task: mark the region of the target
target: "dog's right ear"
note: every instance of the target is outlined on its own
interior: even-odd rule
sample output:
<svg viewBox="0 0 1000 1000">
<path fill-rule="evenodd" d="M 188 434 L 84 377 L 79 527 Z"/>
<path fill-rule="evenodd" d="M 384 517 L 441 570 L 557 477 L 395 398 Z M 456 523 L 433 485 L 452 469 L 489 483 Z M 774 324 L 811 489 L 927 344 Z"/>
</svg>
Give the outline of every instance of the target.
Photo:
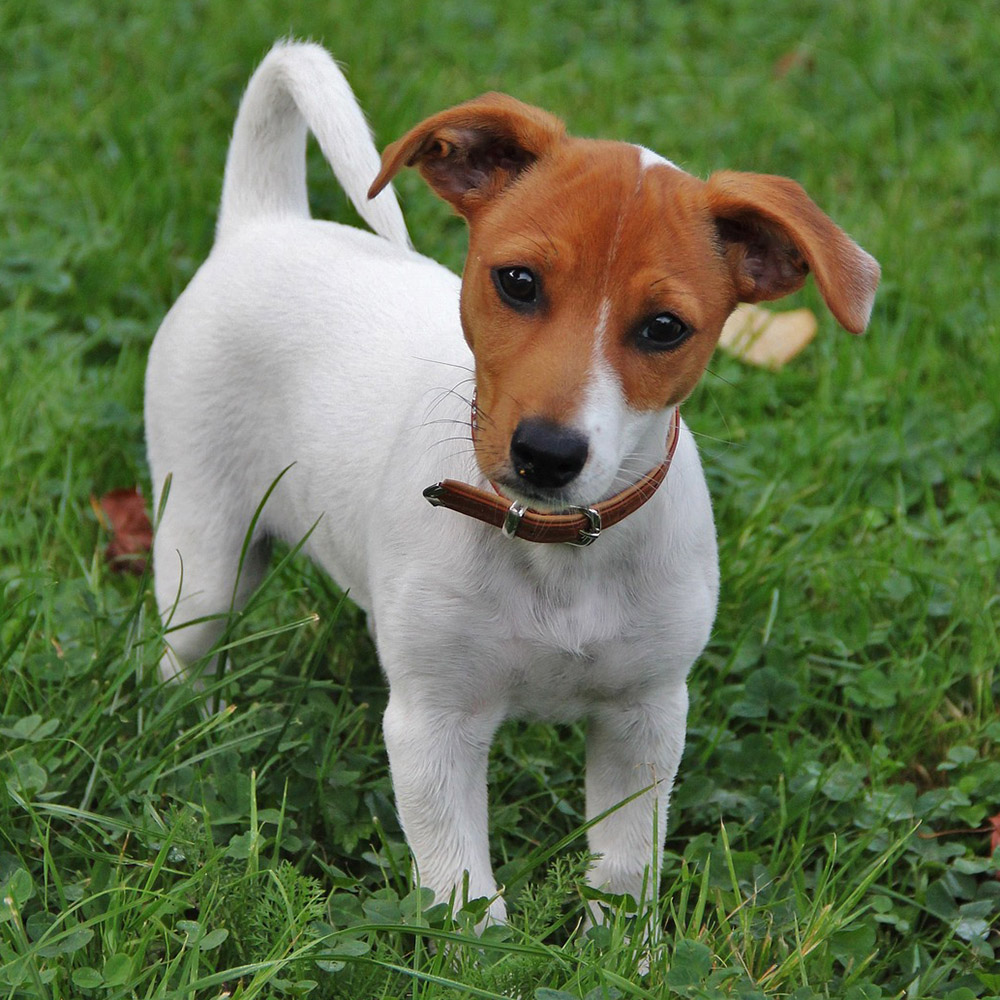
<svg viewBox="0 0 1000 1000">
<path fill-rule="evenodd" d="M 426 181 L 439 196 L 452 204 L 458 213 L 468 219 L 565 137 L 565 127 L 559 119 L 542 110 L 500 93 L 489 93 L 435 115 L 416 126 L 384 150 L 381 169 L 368 193 L 369 198 L 375 197 L 403 166 L 416 166 Z"/>
</svg>

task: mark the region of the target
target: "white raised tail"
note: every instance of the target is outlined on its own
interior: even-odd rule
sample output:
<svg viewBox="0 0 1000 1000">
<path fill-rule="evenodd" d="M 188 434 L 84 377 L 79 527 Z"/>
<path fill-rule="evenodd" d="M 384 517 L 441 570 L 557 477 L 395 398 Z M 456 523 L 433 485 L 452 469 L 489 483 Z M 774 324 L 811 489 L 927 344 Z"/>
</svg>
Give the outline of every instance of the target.
<svg viewBox="0 0 1000 1000">
<path fill-rule="evenodd" d="M 216 237 L 220 239 L 250 221 L 269 216 L 310 217 L 306 184 L 305 142 L 308 129 L 314 134 L 328 163 L 361 217 L 379 235 L 400 246 L 410 246 L 406 228 L 394 191 L 389 187 L 371 201 L 366 197 L 369 186 L 380 170 L 380 162 L 368 124 L 345 77 L 330 55 L 322 47 L 310 43 L 282 42 L 272 48 L 253 75 L 241 102 L 227 157 Z"/>
</svg>

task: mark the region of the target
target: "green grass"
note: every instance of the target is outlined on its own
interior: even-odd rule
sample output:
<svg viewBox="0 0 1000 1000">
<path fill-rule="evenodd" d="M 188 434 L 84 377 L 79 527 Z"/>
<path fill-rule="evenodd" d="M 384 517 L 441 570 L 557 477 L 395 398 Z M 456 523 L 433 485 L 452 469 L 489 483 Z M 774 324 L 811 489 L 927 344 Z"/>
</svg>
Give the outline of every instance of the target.
<svg viewBox="0 0 1000 1000">
<path fill-rule="evenodd" d="M 1000 120 L 995 93 L 1000 47 L 996 4 L 906 0 L 615 4 L 378 0 L 367 6 L 266 0 L 100 4 L 83 0 L 4 0 L 0 18 L 0 997 L 520 997 L 544 1000 L 650 997 L 983 997 L 1000 995 L 1000 890 L 985 828 L 999 809 L 1000 337 Z M 383 145 L 421 117 L 486 89 L 505 89 L 563 115 L 576 132 L 642 141 L 702 176 L 721 166 L 791 174 L 884 265 L 884 277 L 869 335 L 852 340 L 823 314 L 818 340 L 782 374 L 763 374 L 720 356 L 684 412 L 700 439 L 720 530 L 723 589 L 715 637 L 693 672 L 689 742 L 673 803 L 659 909 L 640 918 L 654 945 L 649 975 L 639 975 L 638 929 L 620 915 L 585 937 L 574 931 L 583 909 L 582 739 L 579 727 L 505 726 L 491 761 L 493 855 L 513 898 L 511 926 L 476 942 L 476 903 L 451 916 L 411 889 L 378 729 L 384 689 L 360 618 L 320 573 L 296 559 L 278 567 L 234 632 L 226 712 L 204 719 L 188 690 L 160 688 L 154 674 L 162 639 L 147 579 L 109 575 L 90 495 L 147 481 L 141 422 L 143 359 L 160 318 L 209 250 L 226 145 L 241 87 L 272 40 L 288 33 L 324 41 L 345 65 Z M 411 175 L 398 184 L 417 246 L 456 268 L 462 261 L 464 229 Z M 345 201 L 313 152 L 315 212 L 350 220 Z M 788 304 L 822 305 L 811 288 Z"/>
</svg>

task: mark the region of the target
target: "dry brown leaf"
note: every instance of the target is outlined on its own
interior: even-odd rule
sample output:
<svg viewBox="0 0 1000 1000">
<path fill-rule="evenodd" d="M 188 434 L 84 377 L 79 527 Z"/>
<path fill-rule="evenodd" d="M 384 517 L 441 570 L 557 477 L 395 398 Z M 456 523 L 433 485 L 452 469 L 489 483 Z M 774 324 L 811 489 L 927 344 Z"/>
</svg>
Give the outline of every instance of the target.
<svg viewBox="0 0 1000 1000">
<path fill-rule="evenodd" d="M 146 563 L 145 554 L 149 552 L 152 542 L 152 527 L 146 512 L 144 499 L 138 489 L 123 488 L 110 491 L 98 500 L 92 496 L 91 504 L 103 526 L 109 531 L 111 537 L 105 552 L 105 559 L 114 572 L 129 572 L 140 575 L 145 571 Z"/>
<path fill-rule="evenodd" d="M 733 313 L 724 326 L 719 343 L 723 349 L 749 364 L 777 370 L 802 351 L 815 335 L 818 321 L 812 311 L 806 308 L 778 313 L 774 313 L 757 305 L 741 304 Z"/>
<path fill-rule="evenodd" d="M 776 60 L 772 67 L 772 75 L 774 79 L 781 80 L 793 73 L 800 72 L 811 73 L 815 67 L 815 60 L 813 54 L 804 48 L 797 48 L 788 51 Z"/>
</svg>

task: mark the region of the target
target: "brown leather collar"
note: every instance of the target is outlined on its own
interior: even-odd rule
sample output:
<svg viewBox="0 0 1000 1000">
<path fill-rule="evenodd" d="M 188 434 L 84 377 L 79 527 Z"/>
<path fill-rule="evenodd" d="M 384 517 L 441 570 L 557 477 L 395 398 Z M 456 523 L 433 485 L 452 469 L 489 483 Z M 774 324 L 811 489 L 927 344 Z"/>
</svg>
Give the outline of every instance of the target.
<svg viewBox="0 0 1000 1000">
<path fill-rule="evenodd" d="M 607 528 L 613 526 L 638 509 L 651 498 L 666 477 L 678 442 L 680 425 L 679 407 L 674 409 L 664 461 L 622 492 L 592 507 L 568 507 L 562 511 L 550 513 L 536 511 L 499 494 L 492 494 L 456 480 L 444 480 L 425 489 L 422 494 L 434 506 L 442 506 L 500 528 L 506 537 L 541 543 L 565 543 L 588 546 Z"/>
</svg>

